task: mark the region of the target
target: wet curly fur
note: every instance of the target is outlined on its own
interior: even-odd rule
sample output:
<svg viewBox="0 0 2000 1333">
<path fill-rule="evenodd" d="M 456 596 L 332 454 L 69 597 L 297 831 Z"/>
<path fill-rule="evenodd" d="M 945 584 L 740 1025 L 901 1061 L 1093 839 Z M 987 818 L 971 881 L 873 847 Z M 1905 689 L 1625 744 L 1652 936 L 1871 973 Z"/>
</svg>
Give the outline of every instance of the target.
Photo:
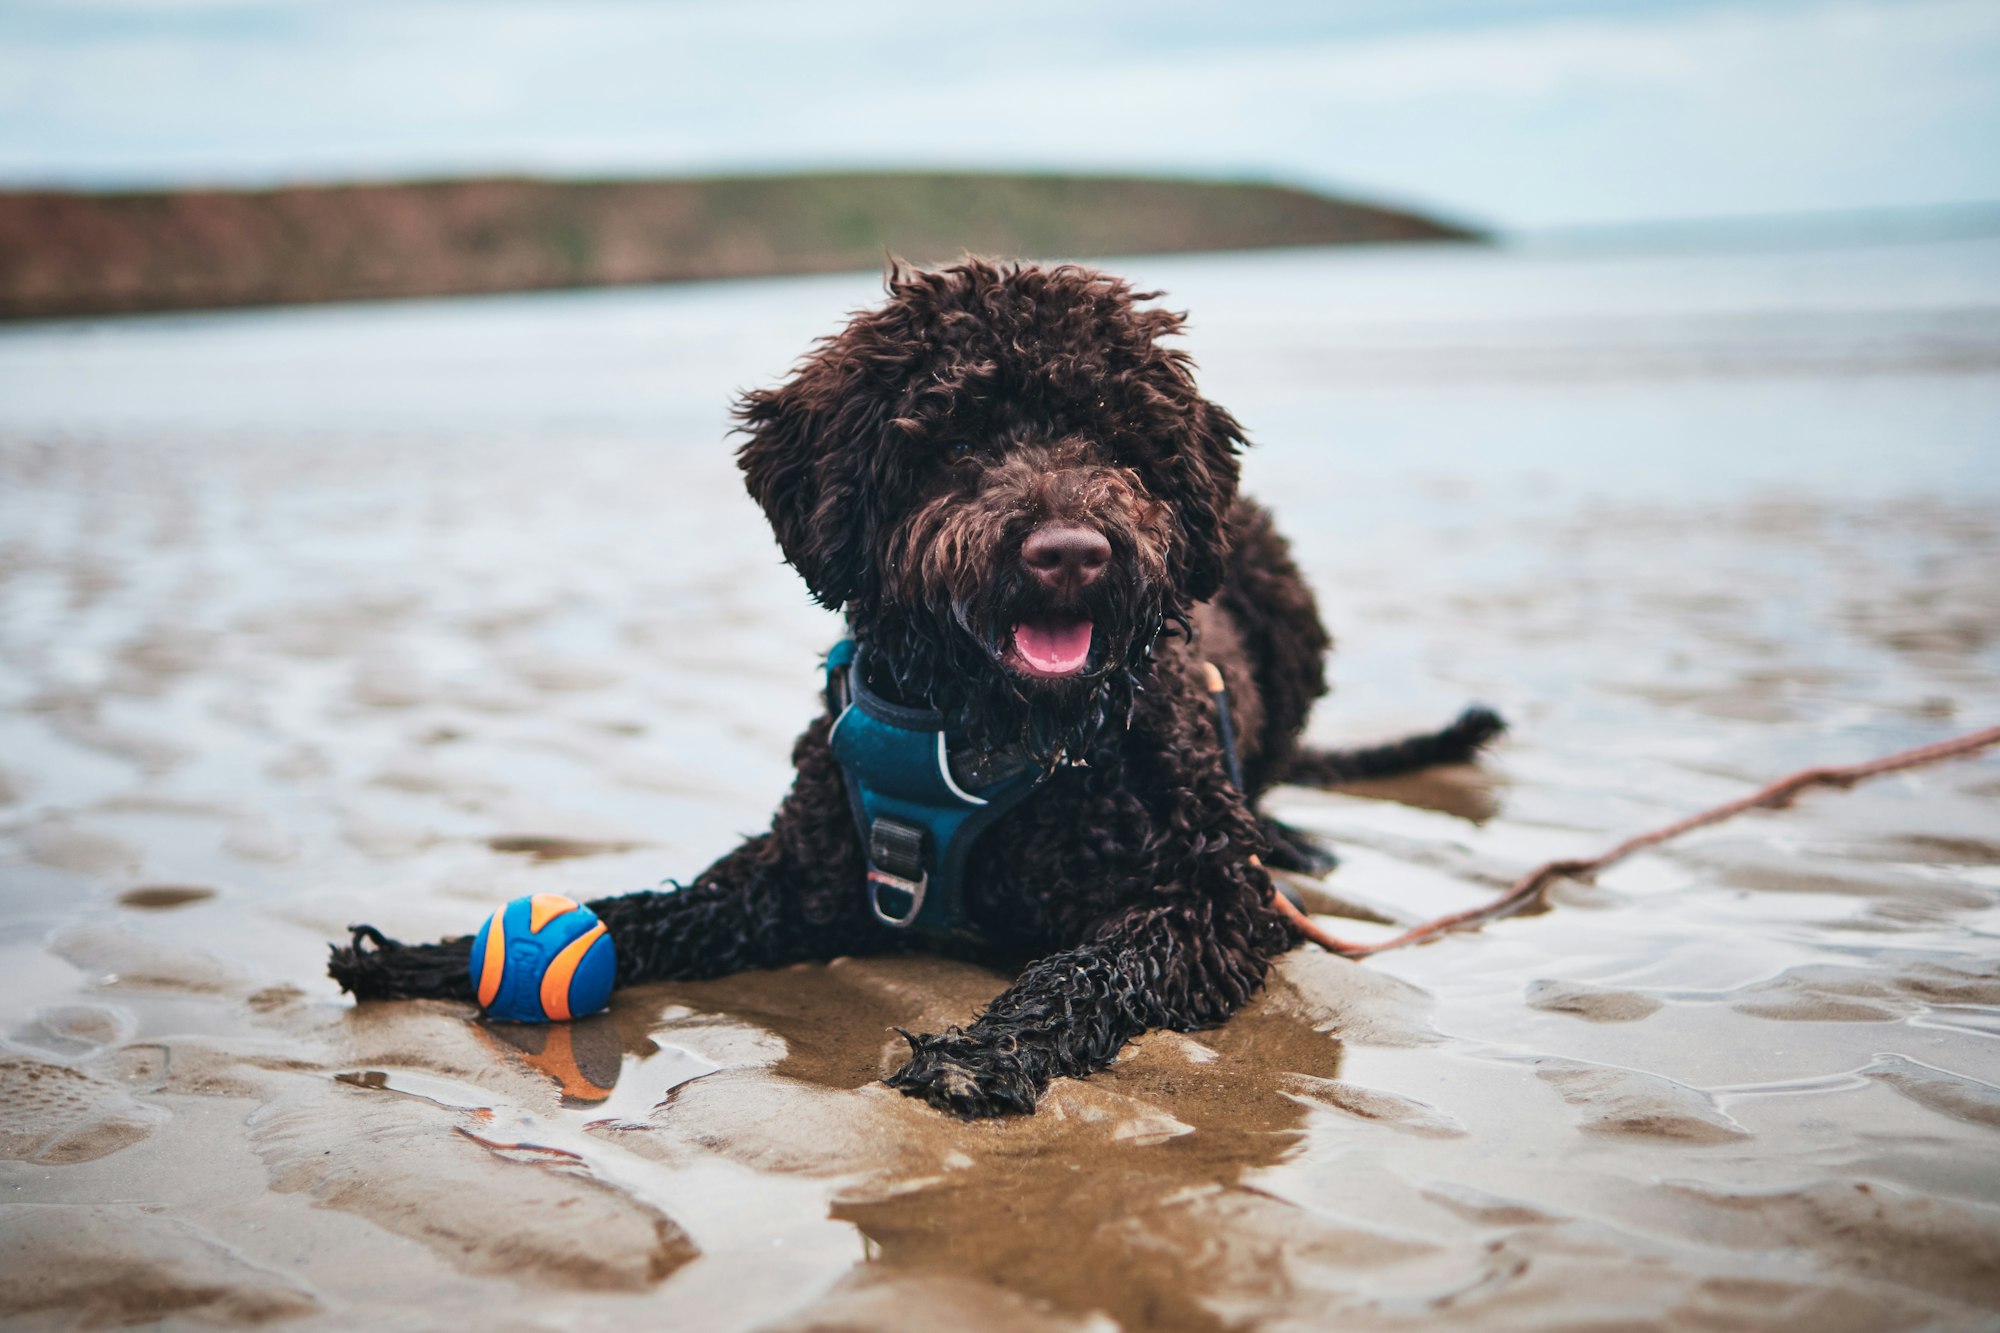
<svg viewBox="0 0 2000 1333">
<path fill-rule="evenodd" d="M 1299 747 L 1329 644 L 1309 591 L 1267 513 L 1237 493 L 1241 427 L 1197 390 L 1186 353 L 1163 344 L 1183 322 L 1116 278 L 1084 268 L 966 262 L 937 271 L 892 270 L 887 301 L 816 345 L 784 384 L 742 398 L 740 465 L 788 560 L 824 606 L 844 609 L 882 695 L 938 708 L 979 747 L 1021 746 L 1052 770 L 1040 790 L 987 834 L 966 876 L 966 910 L 996 957 L 1035 958 L 967 1027 L 906 1036 L 913 1053 L 889 1084 L 964 1117 L 1030 1112 L 1053 1077 L 1089 1075 L 1143 1030 L 1217 1025 L 1259 990 L 1273 959 L 1298 941 L 1262 865 L 1311 867 L 1317 849 L 1255 810 L 1262 791 L 1288 775 L 1326 784 L 1470 756 L 1501 724 L 1479 709 L 1439 734 L 1337 755 Z M 620 984 L 687 978 L 909 947 L 907 936 L 873 917 L 863 896 L 864 859 L 839 766 L 827 745 L 832 715 L 814 718 L 793 749 L 796 781 L 771 825 L 681 887 L 591 902 L 617 942 Z M 332 974 L 359 998 L 470 997 L 467 939 L 405 947 L 366 927 L 333 953 Z M 1083 587 L 1037 579 L 1022 555 L 1030 532 L 1076 526 L 1101 534 L 1111 548 L 1102 575 Z M 1054 618 L 1091 621 L 1089 658 L 1062 679 L 1037 678 L 1011 656 L 1016 626 Z M 1233 702 L 1245 790 L 1230 782 L 1202 663 L 1221 669 Z"/>
</svg>

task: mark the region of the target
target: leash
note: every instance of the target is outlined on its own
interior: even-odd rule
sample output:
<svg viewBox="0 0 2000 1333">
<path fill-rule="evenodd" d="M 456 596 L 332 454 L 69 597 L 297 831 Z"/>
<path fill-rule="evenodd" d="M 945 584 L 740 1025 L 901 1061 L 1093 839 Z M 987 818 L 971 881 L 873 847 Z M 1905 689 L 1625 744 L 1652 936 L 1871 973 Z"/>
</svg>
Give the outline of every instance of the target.
<svg viewBox="0 0 2000 1333">
<path fill-rule="evenodd" d="M 1542 899 L 1549 884 L 1560 878 L 1585 878 L 1644 849 L 1757 808 L 1782 808 L 1807 787 L 1822 784 L 1846 789 L 1865 779 L 1970 754 L 2000 743 L 2000 725 L 1979 731 L 1851 765 L 1813 767 L 1795 772 L 1749 795 L 1697 813 L 1660 828 L 1635 835 L 1595 858 L 1551 860 L 1526 873 L 1493 902 L 1428 921 L 1387 940 L 1371 944 L 1343 941 L 1316 925 L 1280 894 L 1274 893 L 1275 905 L 1307 939 L 1332 952 L 1354 959 L 1406 946 L 1513 914 Z"/>
</svg>

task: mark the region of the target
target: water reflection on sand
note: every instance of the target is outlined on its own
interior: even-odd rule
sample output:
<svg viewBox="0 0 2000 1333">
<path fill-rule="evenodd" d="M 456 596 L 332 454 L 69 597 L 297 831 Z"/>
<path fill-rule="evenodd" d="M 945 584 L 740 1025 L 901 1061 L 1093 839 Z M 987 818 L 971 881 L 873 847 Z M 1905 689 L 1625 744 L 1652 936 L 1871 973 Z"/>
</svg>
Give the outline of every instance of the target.
<svg viewBox="0 0 2000 1333">
<path fill-rule="evenodd" d="M 456 1005 L 346 1005 L 319 972 L 324 942 L 358 919 L 416 936 L 465 931 L 501 898 L 537 890 L 593 896 L 688 873 L 768 818 L 834 622 L 808 606 L 732 476 L 724 433 L 729 391 L 773 376 L 874 284 L 842 278 L 17 328 L 0 334 L 0 1312 L 54 1317 L 425 1322 L 438 1311 L 536 1326 L 1069 1327 L 1983 1326 L 2000 1306 L 1999 759 L 1922 770 L 1720 826 L 1556 894 L 1554 911 L 1359 966 L 1298 952 L 1254 1007 L 1215 1033 L 1150 1035 L 1100 1078 L 1057 1085 L 1032 1121 L 954 1124 L 876 1085 L 910 1028 L 964 1020 L 1003 978 L 935 958 L 870 959 L 622 993 L 609 1014 L 558 1034 L 487 1028 Z M 1435 723 L 1472 696 L 1508 711 L 1516 732 L 1488 766 L 1343 795 L 1285 790 L 1278 811 L 1339 841 L 1344 864 L 1322 891 L 1396 923 L 1469 903 L 1534 861 L 1586 852 L 1805 763 L 1859 759 L 2000 718 L 2000 243 L 1965 242 L 1783 254 L 1560 257 L 1442 249 L 1146 259 L 1122 267 L 1189 310 L 1206 384 L 1261 441 L 1246 476 L 1291 532 L 1343 644 L 1314 734 L 1331 742 Z"/>
</svg>

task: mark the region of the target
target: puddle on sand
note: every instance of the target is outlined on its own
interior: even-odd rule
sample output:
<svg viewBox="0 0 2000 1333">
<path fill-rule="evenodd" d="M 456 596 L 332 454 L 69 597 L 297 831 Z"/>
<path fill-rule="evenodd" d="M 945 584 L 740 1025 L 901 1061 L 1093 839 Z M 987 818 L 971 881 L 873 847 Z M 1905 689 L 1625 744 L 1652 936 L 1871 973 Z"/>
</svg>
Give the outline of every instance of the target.
<svg viewBox="0 0 2000 1333">
<path fill-rule="evenodd" d="M 946 1273 L 974 1280 L 1074 1315 L 1106 1313 L 1126 1328 L 1223 1329 L 1231 1324 L 1205 1302 L 1243 1279 L 1226 1271 L 1250 1252 L 1265 1252 L 1268 1263 L 1297 1233 L 1265 1196 L 1243 1185 L 1246 1174 L 1281 1162 L 1300 1146 L 1308 1109 L 1292 1091 L 1297 1076 L 1337 1080 L 1342 1045 L 1292 1012 L 1257 1004 L 1220 1029 L 1191 1036 L 1153 1034 L 1129 1049 L 1114 1068 L 1086 1083 L 1058 1084 L 1033 1120 L 952 1133 L 941 1178 L 931 1182 L 887 1181 L 855 1189 L 837 1200 L 832 1215 L 853 1222 L 871 1243 L 871 1259 L 886 1274 Z"/>
<path fill-rule="evenodd" d="M 661 1004 L 648 988 L 619 992 L 608 1011 L 571 1022 L 541 1024 L 498 1022 L 472 1016 L 462 1021 L 492 1068 L 519 1070 L 557 1093 L 560 1120 L 577 1126 L 600 1122 L 642 1121 L 683 1084 L 715 1072 L 723 1066 L 686 1048 L 654 1038 Z M 456 1109 L 490 1113 L 495 1097 L 475 1086 L 412 1069 L 373 1069 L 335 1074 L 337 1080 L 355 1086 L 406 1094 Z"/>
<path fill-rule="evenodd" d="M 722 1067 L 678 1046 L 657 1042 L 632 1021 L 609 1013 L 567 1023 L 525 1024 L 477 1021 L 474 1029 L 499 1052 L 551 1080 L 559 1090 L 564 1108 L 592 1111 L 594 1117 L 616 1121 L 642 1119 L 681 1085 Z"/>
<path fill-rule="evenodd" d="M 423 1074 L 400 1070 L 367 1069 L 333 1074 L 334 1081 L 345 1085 L 371 1091 L 383 1091 L 416 1098 L 445 1109 L 469 1112 L 485 1120 L 492 1117 L 491 1097 L 482 1095 L 479 1090 Z"/>
</svg>

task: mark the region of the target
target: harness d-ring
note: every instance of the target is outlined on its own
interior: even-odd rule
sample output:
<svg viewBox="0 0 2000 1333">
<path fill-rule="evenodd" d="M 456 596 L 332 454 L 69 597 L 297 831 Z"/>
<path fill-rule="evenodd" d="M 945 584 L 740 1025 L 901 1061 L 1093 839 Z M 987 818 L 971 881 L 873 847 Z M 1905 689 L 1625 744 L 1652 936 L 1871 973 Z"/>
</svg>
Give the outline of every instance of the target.
<svg viewBox="0 0 2000 1333">
<path fill-rule="evenodd" d="M 930 877 L 927 870 L 917 881 L 911 881 L 871 868 L 868 874 L 870 909 L 877 919 L 892 927 L 907 928 L 916 921 L 922 909 Z M 891 913 L 882 906 L 880 892 L 885 886 L 910 896 L 910 904 L 906 913 L 900 916 Z"/>
</svg>

